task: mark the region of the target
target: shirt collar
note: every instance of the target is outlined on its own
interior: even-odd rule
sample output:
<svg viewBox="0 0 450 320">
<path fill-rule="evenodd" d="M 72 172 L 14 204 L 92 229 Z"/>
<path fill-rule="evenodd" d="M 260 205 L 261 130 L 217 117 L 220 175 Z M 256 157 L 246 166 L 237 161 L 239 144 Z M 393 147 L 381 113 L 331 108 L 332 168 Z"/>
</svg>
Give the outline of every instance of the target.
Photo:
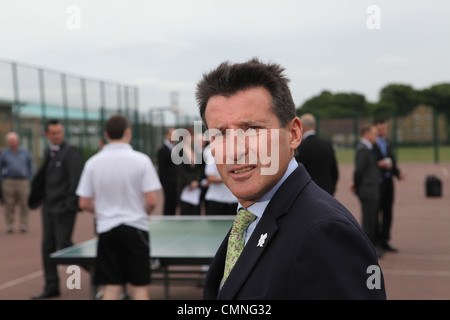
<svg viewBox="0 0 450 320">
<path fill-rule="evenodd" d="M 171 150 L 172 150 L 174 146 L 169 140 L 165 139 L 164 142 L 165 145 Z"/>
<path fill-rule="evenodd" d="M 360 141 L 362 143 L 370 150 L 372 150 L 373 146 L 373 144 L 367 140 L 363 138 L 361 138 Z"/>
<path fill-rule="evenodd" d="M 298 166 L 298 164 L 294 157 L 292 158 L 285 173 L 278 183 L 269 191 L 253 204 L 247 208 L 250 211 L 254 214 L 259 218 L 261 218 L 265 210 L 271 199 L 276 192 L 283 183 L 288 177 Z M 237 211 L 243 207 L 239 202 L 238 204 Z"/>
<path fill-rule="evenodd" d="M 382 143 L 385 144 L 386 142 L 386 138 L 384 137 L 377 137 L 376 140 L 378 144 Z"/>
<path fill-rule="evenodd" d="M 305 139 L 312 135 L 315 135 L 316 133 L 316 131 L 315 130 L 312 130 L 305 132 L 302 136 L 303 139 Z"/>
<path fill-rule="evenodd" d="M 104 150 L 121 149 L 132 149 L 132 146 L 130 144 L 126 143 L 107 143 L 103 148 Z"/>
</svg>

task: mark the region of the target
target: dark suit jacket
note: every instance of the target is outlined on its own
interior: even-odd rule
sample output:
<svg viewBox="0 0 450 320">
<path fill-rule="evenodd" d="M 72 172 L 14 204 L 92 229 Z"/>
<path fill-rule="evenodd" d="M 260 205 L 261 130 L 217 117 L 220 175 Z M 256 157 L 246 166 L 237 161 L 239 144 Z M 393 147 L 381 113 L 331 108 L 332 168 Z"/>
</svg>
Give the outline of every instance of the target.
<svg viewBox="0 0 450 320">
<path fill-rule="evenodd" d="M 306 169 L 311 176 L 313 181 L 333 196 L 335 191 L 338 178 L 338 168 L 334 150 L 330 141 L 321 138 L 314 134 L 303 140 L 297 150 L 296 160 L 304 165 Z"/>
<path fill-rule="evenodd" d="M 171 158 L 171 151 L 164 143 L 158 150 L 157 154 L 158 168 L 159 177 L 161 182 L 163 186 L 167 185 L 171 187 L 177 182 L 177 165 L 174 164 Z"/>
<path fill-rule="evenodd" d="M 380 171 L 376 161 L 375 155 L 373 151 L 368 149 L 367 146 L 360 142 L 359 141 L 355 154 L 355 168 L 353 178 L 354 185 L 356 192 L 357 196 L 361 199 L 379 199 L 379 191 Z"/>
<path fill-rule="evenodd" d="M 392 162 L 392 167 L 390 170 L 386 170 L 379 168 L 381 175 L 382 179 L 392 179 L 393 175 L 399 177 L 400 171 L 397 166 L 396 158 L 395 157 L 392 148 L 392 144 L 390 140 L 386 138 L 386 157 L 387 157 L 391 158 Z M 382 153 L 378 145 L 375 142 L 373 152 L 375 156 L 375 158 L 377 162 L 382 159 L 385 158 Z M 386 171 L 390 171 L 390 175 L 386 175 Z"/>
<path fill-rule="evenodd" d="M 204 299 L 385 299 L 384 279 L 380 268 L 381 289 L 368 289 L 366 283 L 370 274 L 366 273 L 369 266 L 378 264 L 377 256 L 371 244 L 350 212 L 334 198 L 314 183 L 302 164 L 291 174 L 274 195 L 225 283 L 219 292 L 219 284 L 223 276 L 228 234 L 219 248 L 210 266 L 205 282 Z M 257 246 L 260 236 L 267 233 L 267 237 L 262 247 Z"/>
<path fill-rule="evenodd" d="M 79 211 L 78 202 L 78 198 L 75 194 L 83 166 L 83 162 L 80 151 L 76 146 L 64 142 L 60 145 L 60 149 L 52 160 L 49 156 L 49 148 L 45 148 L 45 158 L 44 163 L 40 168 L 33 179 L 29 202 L 30 208 L 37 208 L 42 202 L 48 212 L 57 214 L 72 213 Z"/>
</svg>

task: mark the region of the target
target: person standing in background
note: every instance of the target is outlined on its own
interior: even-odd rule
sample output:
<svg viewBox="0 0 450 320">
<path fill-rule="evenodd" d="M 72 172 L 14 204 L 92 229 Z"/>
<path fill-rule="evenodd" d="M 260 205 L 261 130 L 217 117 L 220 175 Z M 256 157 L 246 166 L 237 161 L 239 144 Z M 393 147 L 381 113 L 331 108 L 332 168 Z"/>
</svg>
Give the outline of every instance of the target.
<svg viewBox="0 0 450 320">
<path fill-rule="evenodd" d="M 304 165 L 306 169 L 311 176 L 312 180 L 318 184 L 322 188 L 330 194 L 334 195 L 338 179 L 338 167 L 334 149 L 331 142 L 318 136 L 316 133 L 316 122 L 315 117 L 311 114 L 304 114 L 299 118 L 302 124 L 303 138 L 301 143 L 297 150 L 296 160 Z"/>
<path fill-rule="evenodd" d="M 180 215 L 201 215 L 201 209 L 200 201 L 201 193 L 201 182 L 203 175 L 203 166 L 195 161 L 194 142 L 194 133 L 192 129 L 188 128 L 189 135 L 186 136 L 181 143 L 182 145 L 181 153 L 182 163 L 178 165 L 178 172 L 179 180 L 178 184 L 180 189 Z"/>
<path fill-rule="evenodd" d="M 132 133 L 127 118 L 121 115 L 112 115 L 105 124 L 106 132 L 105 134 L 109 141 L 102 152 L 96 154 L 87 161 L 81 176 L 77 191 L 80 208 L 95 214 L 98 234 L 97 253 L 93 283 L 104 286 L 104 294 L 102 299 L 106 300 L 119 298 L 124 286 L 129 283 L 131 288 L 130 292 L 133 299 L 145 300 L 149 299 L 150 269 L 148 216 L 157 204 L 157 199 L 155 191 L 161 189 L 161 185 L 155 169 L 149 157 L 143 153 L 133 150 L 130 144 Z"/>
<path fill-rule="evenodd" d="M 377 221 L 377 217 L 379 198 L 379 184 L 380 174 L 373 150 L 377 135 L 377 130 L 375 126 L 363 125 L 360 131 L 360 140 L 357 146 L 355 156 L 355 167 L 353 177 L 353 183 L 350 189 L 358 196 L 361 205 L 362 219 L 361 227 L 374 246 L 378 256 L 382 258 L 383 252 L 380 248 L 376 238 Z"/>
<path fill-rule="evenodd" d="M 205 215 L 236 215 L 238 201 L 237 199 L 223 182 L 217 169 L 217 167 L 209 145 L 205 149 L 205 174 L 208 180 L 209 186 L 205 196 L 206 206 Z"/>
<path fill-rule="evenodd" d="M 39 299 L 48 298 L 60 295 L 57 265 L 50 258 L 50 254 L 56 251 L 73 245 L 72 236 L 77 213 L 79 211 L 78 198 L 75 193 L 83 166 L 83 160 L 79 148 L 69 143 L 65 139 L 64 127 L 59 120 L 51 119 L 45 123 L 45 135 L 50 143 L 44 152 L 44 162 L 33 179 L 29 202 L 30 209 L 37 208 L 42 202 L 42 225 L 43 229 L 42 248 L 42 256 L 45 280 L 45 286 L 42 292 L 30 298 Z"/>
<path fill-rule="evenodd" d="M 15 132 L 9 132 L 6 136 L 6 140 L 8 147 L 2 150 L 0 158 L 0 170 L 2 185 L 3 200 L 5 205 L 6 233 L 12 233 L 14 229 L 14 216 L 15 206 L 18 205 L 20 210 L 20 232 L 27 232 L 29 225 L 29 214 L 28 199 L 30 192 L 30 182 L 34 173 L 34 164 L 30 152 L 25 148 L 19 145 L 19 135 Z"/>
<path fill-rule="evenodd" d="M 178 190 L 177 186 L 178 174 L 177 166 L 175 164 L 172 160 L 171 155 L 172 150 L 174 146 L 171 141 L 171 137 L 174 130 L 174 128 L 170 127 L 165 130 L 165 138 L 163 143 L 159 149 L 157 153 L 158 169 L 159 178 L 161 182 L 163 188 L 164 196 L 164 204 L 163 215 L 175 215 L 178 201 Z"/>
<path fill-rule="evenodd" d="M 383 119 L 376 119 L 374 123 L 378 130 L 378 134 L 374 148 L 374 153 L 381 173 L 380 186 L 380 195 L 379 210 L 377 216 L 381 216 L 381 222 L 378 226 L 377 231 L 377 238 L 382 250 L 393 252 L 398 252 L 397 248 L 393 247 L 389 244 L 393 214 L 394 188 L 393 176 L 397 177 L 398 180 L 402 180 L 405 178 L 405 174 L 397 167 L 397 162 L 392 147 L 391 141 L 386 137 L 387 131 L 387 122 Z"/>
<path fill-rule="evenodd" d="M 209 188 L 209 182 L 206 176 L 205 171 L 206 163 L 203 158 L 204 158 L 204 152 L 208 146 L 208 142 L 203 138 L 203 133 L 196 133 L 194 136 L 194 148 L 193 146 L 195 161 L 196 165 L 198 165 L 201 172 L 200 182 L 199 186 L 201 190 L 200 197 L 200 212 L 202 213 L 206 211 L 206 202 L 205 197 L 207 192 Z"/>
</svg>

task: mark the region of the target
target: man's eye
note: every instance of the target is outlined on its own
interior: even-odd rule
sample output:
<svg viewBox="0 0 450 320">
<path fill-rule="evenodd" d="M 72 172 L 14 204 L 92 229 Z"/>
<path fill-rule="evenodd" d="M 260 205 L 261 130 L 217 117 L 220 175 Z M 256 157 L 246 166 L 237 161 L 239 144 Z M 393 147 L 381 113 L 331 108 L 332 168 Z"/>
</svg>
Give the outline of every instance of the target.
<svg viewBox="0 0 450 320">
<path fill-rule="evenodd" d="M 246 131 L 246 135 L 249 136 L 258 135 L 261 128 L 256 126 L 253 126 L 249 127 Z"/>
</svg>

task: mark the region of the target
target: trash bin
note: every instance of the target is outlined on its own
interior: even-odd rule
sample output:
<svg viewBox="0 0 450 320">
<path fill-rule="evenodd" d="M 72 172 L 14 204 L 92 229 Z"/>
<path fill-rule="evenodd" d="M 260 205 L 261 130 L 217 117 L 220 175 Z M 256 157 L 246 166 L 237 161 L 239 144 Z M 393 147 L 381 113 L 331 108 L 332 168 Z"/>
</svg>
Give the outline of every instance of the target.
<svg viewBox="0 0 450 320">
<path fill-rule="evenodd" d="M 426 191 L 426 196 L 429 197 L 441 197 L 442 195 L 442 184 L 441 180 L 437 177 L 433 175 L 430 175 L 426 177 L 425 185 Z"/>
</svg>

